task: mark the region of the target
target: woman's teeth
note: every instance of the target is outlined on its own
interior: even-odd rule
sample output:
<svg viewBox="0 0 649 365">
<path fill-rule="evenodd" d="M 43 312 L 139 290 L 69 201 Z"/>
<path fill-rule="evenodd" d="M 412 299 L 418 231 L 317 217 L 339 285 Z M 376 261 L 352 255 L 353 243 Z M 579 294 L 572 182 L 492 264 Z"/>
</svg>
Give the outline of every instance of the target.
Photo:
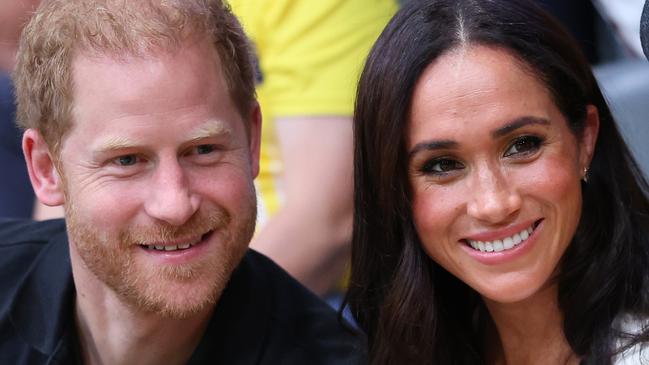
<svg viewBox="0 0 649 365">
<path fill-rule="evenodd" d="M 499 252 L 511 249 L 515 247 L 527 239 L 532 233 L 534 229 L 532 226 L 526 229 L 509 237 L 507 237 L 501 240 L 489 241 L 483 241 L 467 240 L 469 244 L 473 249 L 478 250 L 482 252 Z"/>
</svg>

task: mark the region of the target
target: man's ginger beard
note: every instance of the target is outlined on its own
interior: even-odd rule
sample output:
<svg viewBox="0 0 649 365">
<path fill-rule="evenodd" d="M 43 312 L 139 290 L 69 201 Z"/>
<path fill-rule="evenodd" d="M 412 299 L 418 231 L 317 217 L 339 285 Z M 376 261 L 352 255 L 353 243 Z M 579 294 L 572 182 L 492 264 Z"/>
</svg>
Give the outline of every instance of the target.
<svg viewBox="0 0 649 365">
<path fill-rule="evenodd" d="M 253 235 L 256 218 L 256 201 L 253 187 L 249 199 L 240 203 L 246 208 L 236 220 L 220 207 L 213 205 L 205 205 L 180 227 L 159 222 L 151 226 L 125 226 L 118 232 L 106 232 L 86 221 L 80 215 L 68 190 L 68 184 L 62 179 L 65 187 L 66 203 L 65 208 L 68 234 L 72 243 L 76 245 L 80 257 L 87 268 L 125 303 L 144 312 L 153 313 L 169 318 L 187 318 L 215 304 L 228 281 L 231 274 L 242 258 Z M 211 231 L 210 246 L 204 256 L 189 264 L 159 266 L 137 258 L 135 250 L 142 250 L 139 244 L 170 242 L 180 239 L 201 236 Z"/>
</svg>

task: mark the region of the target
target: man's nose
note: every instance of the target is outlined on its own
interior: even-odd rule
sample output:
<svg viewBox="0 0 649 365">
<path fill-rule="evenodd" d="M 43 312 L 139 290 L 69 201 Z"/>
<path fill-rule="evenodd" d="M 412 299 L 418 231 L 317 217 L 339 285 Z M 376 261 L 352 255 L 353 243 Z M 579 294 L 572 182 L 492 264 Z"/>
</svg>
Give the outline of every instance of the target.
<svg viewBox="0 0 649 365">
<path fill-rule="evenodd" d="M 192 191 L 191 184 L 187 174 L 176 160 L 160 162 L 156 168 L 151 183 L 149 196 L 145 204 L 146 213 L 150 216 L 156 219 L 175 226 L 181 225 L 188 221 L 199 208 L 200 204 L 200 197 Z"/>
<path fill-rule="evenodd" d="M 489 224 L 496 224 L 504 222 L 512 218 L 512 216 L 520 210 L 522 203 L 521 197 L 513 181 L 508 180 L 501 170 L 494 168 L 484 167 L 475 172 L 471 183 L 467 210 L 468 214 L 474 218 Z"/>
</svg>

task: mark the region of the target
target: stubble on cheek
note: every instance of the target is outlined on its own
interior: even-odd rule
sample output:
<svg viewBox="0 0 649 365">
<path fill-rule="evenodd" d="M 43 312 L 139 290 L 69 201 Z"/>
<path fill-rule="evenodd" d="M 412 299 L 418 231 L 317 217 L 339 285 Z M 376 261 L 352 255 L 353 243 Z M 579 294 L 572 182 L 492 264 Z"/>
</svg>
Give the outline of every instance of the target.
<svg viewBox="0 0 649 365">
<path fill-rule="evenodd" d="M 237 219 L 233 219 L 225 210 L 217 207 L 200 211 L 185 224 L 177 227 L 164 224 L 145 227 L 129 227 L 120 232 L 110 233 L 83 220 L 72 201 L 67 200 L 66 211 L 69 236 L 76 246 L 83 263 L 93 275 L 118 295 L 125 302 L 145 312 L 155 313 L 168 318 L 185 318 L 215 304 L 228 281 L 231 274 L 243 256 L 254 231 L 256 212 L 255 196 L 251 195 L 247 202 L 241 202 L 246 208 L 241 210 Z M 137 251 L 144 249 L 138 246 L 150 242 L 167 242 L 205 234 L 210 232 L 219 236 L 205 257 L 189 264 L 169 266 L 157 266 L 138 258 Z"/>
</svg>

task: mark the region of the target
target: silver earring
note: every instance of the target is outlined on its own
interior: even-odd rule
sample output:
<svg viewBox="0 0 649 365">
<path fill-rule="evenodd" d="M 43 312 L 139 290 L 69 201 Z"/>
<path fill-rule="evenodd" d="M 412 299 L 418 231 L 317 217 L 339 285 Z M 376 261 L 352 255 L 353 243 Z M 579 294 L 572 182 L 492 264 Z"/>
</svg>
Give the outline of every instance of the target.
<svg viewBox="0 0 649 365">
<path fill-rule="evenodd" d="M 587 183 L 589 178 L 589 169 L 586 167 L 584 167 L 581 180 L 585 183 Z"/>
</svg>

